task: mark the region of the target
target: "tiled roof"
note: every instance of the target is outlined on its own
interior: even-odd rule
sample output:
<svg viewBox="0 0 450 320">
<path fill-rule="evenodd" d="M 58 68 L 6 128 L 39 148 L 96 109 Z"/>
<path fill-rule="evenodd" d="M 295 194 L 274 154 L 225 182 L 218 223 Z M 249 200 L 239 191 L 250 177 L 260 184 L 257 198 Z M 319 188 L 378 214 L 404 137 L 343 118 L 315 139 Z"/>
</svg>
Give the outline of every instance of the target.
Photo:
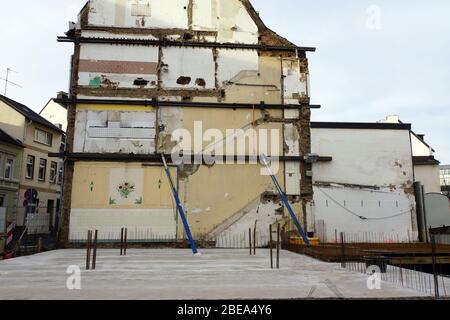
<svg viewBox="0 0 450 320">
<path fill-rule="evenodd" d="M 6 97 L 2 95 L 0 95 L 0 101 L 2 101 L 9 106 L 14 109 L 28 119 L 34 122 L 44 126 L 51 129 L 59 132 L 63 132 L 62 130 L 48 121 L 37 113 L 32 110 L 26 106 L 18 102 Z"/>
</svg>

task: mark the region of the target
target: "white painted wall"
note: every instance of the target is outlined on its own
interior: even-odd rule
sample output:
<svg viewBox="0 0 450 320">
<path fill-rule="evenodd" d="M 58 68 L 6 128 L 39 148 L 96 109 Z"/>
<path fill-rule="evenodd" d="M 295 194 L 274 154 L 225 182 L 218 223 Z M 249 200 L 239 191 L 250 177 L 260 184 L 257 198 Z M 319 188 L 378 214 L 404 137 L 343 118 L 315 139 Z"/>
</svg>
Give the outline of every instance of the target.
<svg viewBox="0 0 450 320">
<path fill-rule="evenodd" d="M 330 163 L 318 163 L 314 165 L 314 181 L 384 186 L 389 185 L 400 185 L 407 182 L 413 183 L 413 169 L 410 140 L 408 130 L 367 130 L 345 129 L 320 129 L 312 128 L 312 152 L 324 156 L 332 156 L 334 160 Z"/>
<path fill-rule="evenodd" d="M 294 104 L 298 102 L 298 98 L 304 96 L 308 96 L 308 91 L 307 85 L 308 75 L 301 75 L 300 70 L 298 59 L 288 59 L 283 61 L 284 88 L 284 95 L 285 103 L 289 104 L 290 103 Z"/>
<path fill-rule="evenodd" d="M 50 122 L 58 127 L 62 127 L 60 128 L 64 131 L 68 130 L 67 129 L 67 109 L 58 103 L 54 102 L 52 98 L 47 104 L 40 113 L 41 116 Z"/>
<path fill-rule="evenodd" d="M 88 61 L 94 63 L 101 64 L 99 63 L 107 64 L 111 62 L 125 62 L 146 64 L 151 63 L 157 65 L 159 56 L 157 47 L 139 46 L 125 46 L 110 44 L 82 44 L 80 54 L 80 60 Z M 79 73 L 79 77 L 78 84 L 82 86 L 89 86 L 95 78 L 107 79 L 118 87 L 125 88 L 139 88 L 134 83 L 135 79 L 142 78 L 149 83 L 143 87 L 148 88 L 155 88 L 157 84 L 156 66 L 155 71 L 151 73 L 141 72 L 132 72 L 124 70 L 119 72 L 85 71 L 82 69 Z"/>
<path fill-rule="evenodd" d="M 187 29 L 188 23 L 187 8 L 189 0 L 165 0 L 163 1 L 157 0 L 90 0 L 89 24 L 97 26 L 113 26 L 125 28 L 139 27 L 142 28 L 174 28 Z M 139 12 L 133 10 L 132 5 L 139 5 L 143 9 L 147 6 L 151 8 Z"/>
<path fill-rule="evenodd" d="M 221 49 L 217 51 L 219 52 L 217 61 L 218 65 L 218 77 L 219 85 L 222 86 L 228 81 L 235 82 L 240 82 L 241 76 L 246 76 L 248 73 L 257 74 L 259 70 L 259 59 L 257 51 L 253 50 L 233 50 Z"/>
<path fill-rule="evenodd" d="M 300 164 L 297 162 L 285 162 L 285 173 L 286 195 L 300 195 L 301 193 L 300 185 L 301 181 Z M 292 124 L 284 124 L 284 139 L 286 146 L 290 149 L 285 154 L 285 156 L 300 156 L 300 136 L 297 128 Z M 285 110 L 285 119 L 299 119 L 299 110 Z"/>
<path fill-rule="evenodd" d="M 189 0 L 90 0 L 89 24 L 95 26 L 119 27 L 124 28 L 171 29 L 189 30 L 188 12 Z M 254 44 L 258 42 L 258 30 L 256 25 L 245 8 L 239 0 L 193 0 L 192 29 L 198 31 L 218 31 L 217 38 L 209 40 L 231 43 L 249 43 Z"/>
<path fill-rule="evenodd" d="M 313 165 L 314 197 L 313 220 L 317 222 L 321 220 L 325 222 L 326 236 L 330 242 L 334 238 L 335 230 L 362 237 L 370 233 L 372 237 L 385 235 L 385 241 L 398 236 L 401 241 L 408 241 L 408 238 L 415 239 L 417 235 L 415 209 L 415 199 L 412 193 L 413 169 L 409 130 L 322 129 L 312 128 L 312 152 L 325 156 L 333 157 L 332 162 L 320 162 Z"/>
<path fill-rule="evenodd" d="M 415 180 L 421 183 L 424 187 L 426 193 L 441 193 L 440 178 L 440 171 L 438 165 L 414 165 L 415 175 Z"/>
<path fill-rule="evenodd" d="M 256 225 L 256 245 L 259 247 L 268 245 L 270 239 L 268 226 L 280 219 L 280 216 L 276 214 L 276 210 L 281 207 L 281 203 L 272 203 L 274 202 L 261 203 L 259 198 L 250 204 L 243 210 L 236 215 L 240 217 L 234 222 L 229 224 L 225 223 L 226 226 L 223 226 L 223 230 L 217 233 L 213 233 L 214 238 L 216 241 L 216 247 L 221 248 L 244 248 L 248 246 L 249 242 L 249 229 L 255 229 Z"/>
<path fill-rule="evenodd" d="M 115 239 L 120 240 L 120 234 L 122 226 L 128 228 L 128 239 L 131 241 L 136 240 L 169 239 L 175 239 L 176 235 L 176 216 L 174 210 L 170 209 L 129 209 L 125 210 L 121 209 L 72 209 L 70 216 L 70 241 L 87 239 L 87 231 L 94 229 L 99 230 L 99 240 L 106 239 Z"/>
<path fill-rule="evenodd" d="M 432 156 L 433 154 L 432 148 L 428 147 L 423 141 L 418 138 L 413 134 L 411 134 L 412 148 L 413 152 L 413 156 L 417 157 L 418 156 Z"/>
<path fill-rule="evenodd" d="M 75 129 L 74 152 L 101 153 L 149 154 L 155 152 L 156 120 L 156 113 L 153 111 L 133 111 L 129 112 L 107 111 L 77 111 Z"/>
<path fill-rule="evenodd" d="M 195 84 L 197 79 L 203 79 L 206 83 L 205 89 L 215 89 L 215 65 L 212 50 L 210 49 L 196 48 L 185 48 L 167 47 L 163 49 L 163 61 L 166 66 L 163 70 L 162 78 L 164 88 L 174 88 L 178 89 L 183 88 L 203 88 Z M 177 81 L 181 77 L 190 77 L 191 79 L 190 83 L 185 85 L 178 84 Z"/>
<path fill-rule="evenodd" d="M 384 234 L 386 238 L 385 241 L 396 241 L 397 237 L 402 241 L 406 241 L 413 236 L 412 215 L 415 214 L 414 203 L 414 197 L 406 194 L 402 190 L 398 191 L 392 191 L 388 188 L 384 188 L 380 190 L 360 189 L 347 188 L 339 185 L 335 185 L 330 187 L 314 187 L 314 200 L 313 213 L 316 221 L 323 220 L 325 223 L 325 229 L 326 239 L 331 243 L 335 238 L 335 231 L 339 232 L 345 232 L 349 239 L 358 237 L 362 241 L 365 236 L 379 237 Z"/>
</svg>

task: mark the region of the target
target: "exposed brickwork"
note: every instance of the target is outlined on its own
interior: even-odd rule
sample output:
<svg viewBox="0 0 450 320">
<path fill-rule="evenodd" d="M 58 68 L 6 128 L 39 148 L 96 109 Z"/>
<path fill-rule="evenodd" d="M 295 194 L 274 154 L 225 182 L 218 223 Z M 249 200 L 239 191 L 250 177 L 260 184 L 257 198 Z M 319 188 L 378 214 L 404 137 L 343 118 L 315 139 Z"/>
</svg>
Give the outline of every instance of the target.
<svg viewBox="0 0 450 320">
<path fill-rule="evenodd" d="M 61 225 L 60 232 L 58 236 L 58 243 L 59 247 L 64 247 L 68 246 L 69 234 L 70 217 L 72 194 L 72 189 L 74 169 L 74 162 L 69 160 L 65 159 L 64 166 L 64 178 L 63 193 L 61 213 Z M 68 108 L 68 117 L 67 138 L 66 143 L 68 152 L 73 152 L 73 148 L 75 132 L 76 112 L 76 104 L 71 104 Z M 76 97 L 77 93 L 78 74 L 80 55 L 80 46 L 78 43 L 75 47 L 74 54 L 72 58 L 71 80 L 70 97 Z"/>
</svg>

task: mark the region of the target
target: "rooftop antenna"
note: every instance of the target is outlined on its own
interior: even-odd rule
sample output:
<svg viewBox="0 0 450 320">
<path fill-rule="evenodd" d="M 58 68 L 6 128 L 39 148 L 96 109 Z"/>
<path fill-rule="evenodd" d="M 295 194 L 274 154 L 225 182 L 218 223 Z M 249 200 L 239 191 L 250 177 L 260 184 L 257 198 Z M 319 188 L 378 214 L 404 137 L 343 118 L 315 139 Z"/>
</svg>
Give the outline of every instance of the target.
<svg viewBox="0 0 450 320">
<path fill-rule="evenodd" d="M 18 72 L 10 68 L 7 68 L 6 78 L 1 78 L 0 76 L 0 80 L 5 81 L 5 85 L 4 96 L 7 96 L 7 92 L 8 86 L 9 83 L 16 86 L 20 88 L 24 88 L 22 86 L 9 80 L 9 75 L 11 72 L 14 73 L 18 74 Z"/>
</svg>

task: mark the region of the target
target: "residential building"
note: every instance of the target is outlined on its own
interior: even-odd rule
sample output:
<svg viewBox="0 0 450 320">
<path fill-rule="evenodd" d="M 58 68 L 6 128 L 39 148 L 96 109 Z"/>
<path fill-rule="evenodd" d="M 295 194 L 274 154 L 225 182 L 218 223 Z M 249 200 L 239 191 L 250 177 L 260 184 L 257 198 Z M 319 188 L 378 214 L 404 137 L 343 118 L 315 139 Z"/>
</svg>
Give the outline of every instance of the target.
<svg viewBox="0 0 450 320">
<path fill-rule="evenodd" d="M 61 150 L 65 150 L 66 137 L 67 125 L 67 118 L 68 114 L 67 109 L 68 105 L 57 101 L 63 101 L 68 99 L 68 94 L 64 92 L 57 92 L 57 98 L 51 98 L 48 102 L 40 112 L 39 115 L 63 131 L 62 139 Z M 61 186 L 63 185 L 64 167 L 64 159 L 52 159 L 58 162 L 58 182 Z M 59 198 L 57 208 L 55 226 L 59 229 L 59 225 L 61 210 L 61 202 Z M 61 188 L 62 194 L 64 190 Z"/>
<path fill-rule="evenodd" d="M 413 157 L 415 182 L 420 182 L 424 187 L 425 193 L 440 193 L 439 174 L 439 166 L 440 162 L 434 157 L 435 150 L 425 141 L 425 134 L 417 134 L 411 130 L 411 142 Z M 379 122 L 381 123 L 402 123 L 399 116 L 393 115 L 395 116 L 389 116 L 385 119 Z"/>
<path fill-rule="evenodd" d="M 322 242 L 339 241 L 341 232 L 346 232 L 347 239 L 355 241 L 409 241 L 418 239 L 419 235 L 414 186 L 414 165 L 410 135 L 412 125 L 401 123 L 346 123 L 312 122 L 312 153 L 330 157 L 330 161 L 314 163 L 312 172 L 314 193 L 314 201 L 311 205 L 313 217 L 308 220 L 314 221 L 315 232 Z"/>
<path fill-rule="evenodd" d="M 24 146 L 23 157 L 20 162 L 21 170 L 16 222 L 18 227 L 24 227 L 28 221 L 33 221 L 33 225 L 39 224 L 41 231 L 48 231 L 49 227 L 54 226 L 56 213 L 61 200 L 61 181 L 57 178 L 60 168 L 58 159 L 50 158 L 49 153 L 60 153 L 63 131 L 26 106 L 9 98 L 0 95 L 0 128 Z M 33 229 L 36 233 L 38 229 Z"/>
<path fill-rule="evenodd" d="M 61 129 L 62 131 L 66 132 L 67 128 L 67 105 L 62 104 L 55 101 L 66 99 L 68 98 L 67 93 L 59 92 L 56 99 L 52 98 L 47 103 L 39 113 L 39 115 Z"/>
<path fill-rule="evenodd" d="M 255 225 L 255 219 L 246 219 L 249 215 L 263 222 L 256 226 L 267 232 L 267 225 L 285 217 L 280 198 L 269 176 L 261 174 L 260 163 L 249 161 L 258 155 L 279 156 L 277 175 L 295 208 L 308 208 L 312 198 L 311 164 L 304 161 L 304 155 L 310 153 L 310 124 L 311 108 L 309 94 L 309 73 L 307 53 L 316 49 L 296 46 L 269 29 L 248 0 L 151 0 L 135 2 L 120 0 L 90 0 L 81 12 L 78 21 L 59 41 L 74 43 L 74 49 L 68 116 L 66 153 L 58 156 L 65 158 L 64 198 L 61 237 L 63 243 L 86 237 L 86 232 L 94 227 L 99 230 L 99 238 L 119 238 L 121 226 L 130 228 L 129 239 L 140 239 L 152 236 L 169 239 L 182 238 L 184 229 L 173 205 L 169 186 L 162 167 L 162 155 L 166 155 L 170 165 L 177 164 L 170 155 L 177 151 L 183 154 L 185 163 L 172 171 L 193 232 L 204 235 L 220 235 L 239 225 Z M 214 156 L 227 156 L 231 163 L 190 163 L 191 155 L 204 154 L 215 140 Z M 256 133 L 261 138 L 267 133 L 272 143 L 245 144 Z M 244 147 L 237 151 L 233 148 L 218 150 L 217 146 L 234 145 L 244 142 Z M 180 139 L 180 129 L 189 134 L 193 139 Z M 241 129 L 244 134 L 228 135 L 228 131 Z"/>
<path fill-rule="evenodd" d="M 12 228 L 13 228 L 16 220 L 19 191 L 19 183 L 20 183 L 23 154 L 24 145 L 18 140 L 14 138 L 0 128 L 0 256 L 1 256 L 7 243 L 8 237 L 7 231 Z"/>
<path fill-rule="evenodd" d="M 450 194 L 450 165 L 444 165 L 440 166 L 440 180 L 441 190 L 445 195 L 449 196 Z"/>
</svg>

